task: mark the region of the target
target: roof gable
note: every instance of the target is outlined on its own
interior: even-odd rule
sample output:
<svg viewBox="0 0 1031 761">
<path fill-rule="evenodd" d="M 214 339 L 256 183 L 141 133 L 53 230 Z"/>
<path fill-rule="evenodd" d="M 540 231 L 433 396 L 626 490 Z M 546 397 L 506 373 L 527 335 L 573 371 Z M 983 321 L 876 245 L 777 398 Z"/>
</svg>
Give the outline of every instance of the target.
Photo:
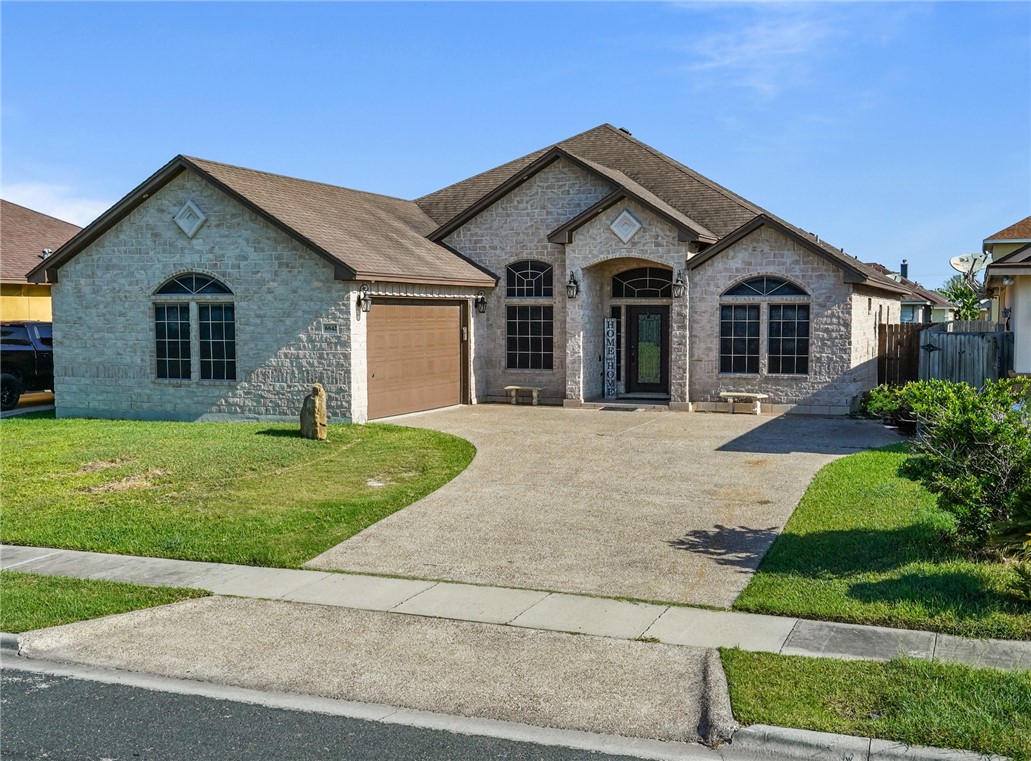
<svg viewBox="0 0 1031 761">
<path fill-rule="evenodd" d="M 694 270 L 762 227 L 769 226 L 798 243 L 806 249 L 842 270 L 844 282 L 859 285 L 863 285 L 898 294 L 905 294 L 909 292 L 908 288 L 877 272 L 816 237 L 764 212 L 754 218 L 704 251 L 688 259 L 686 263 L 687 269 Z"/>
<path fill-rule="evenodd" d="M 992 269 L 1010 267 L 1025 267 L 1031 264 L 1031 243 L 1027 244 L 1013 251 L 996 261 L 992 262 L 988 267 Z"/>
<path fill-rule="evenodd" d="M 597 127 L 420 198 L 416 202 L 445 229 L 454 229 L 475 214 L 470 210 L 486 208 L 481 205 L 486 196 L 495 200 L 518 185 L 521 178 L 528 179 L 528 173 L 541 170 L 538 162 L 553 156 L 556 150 L 576 159 L 619 185 L 636 184 L 635 191 L 642 190 L 657 200 L 693 221 L 694 225 L 716 237 L 729 233 L 764 210 L 609 124 Z M 613 180 L 613 172 L 622 180 Z"/>
<path fill-rule="evenodd" d="M 479 266 L 426 239 L 425 234 L 433 228 L 433 222 L 415 203 L 400 199 L 281 176 L 190 157 L 178 156 L 149 178 L 47 260 L 29 274 L 41 279 L 44 270 L 48 278 L 55 281 L 57 270 L 181 172 L 192 171 L 335 266 L 335 278 L 443 284 L 463 284 L 491 287 L 497 278 Z"/>
<path fill-rule="evenodd" d="M 0 200 L 0 280 L 26 282 L 26 273 L 40 264 L 42 251 L 46 249 L 57 250 L 81 230 L 78 226 L 5 200 Z"/>
</svg>

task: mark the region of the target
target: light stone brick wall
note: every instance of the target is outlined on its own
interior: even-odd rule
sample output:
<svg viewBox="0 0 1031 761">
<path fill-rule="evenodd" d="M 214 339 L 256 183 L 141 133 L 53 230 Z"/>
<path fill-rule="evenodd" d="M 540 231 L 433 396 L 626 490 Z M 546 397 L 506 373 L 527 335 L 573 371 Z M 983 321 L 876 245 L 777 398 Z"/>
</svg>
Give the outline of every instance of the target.
<svg viewBox="0 0 1031 761">
<path fill-rule="evenodd" d="M 610 316 L 612 305 L 642 305 L 661 304 L 670 306 L 670 394 L 672 402 L 687 402 L 687 327 L 688 311 L 686 299 L 613 299 L 611 285 L 612 276 L 623 271 L 645 266 L 659 266 L 683 272 L 689 244 L 679 242 L 677 229 L 640 204 L 629 200 L 614 205 L 576 231 L 572 242 L 566 246 L 567 268 L 573 271 L 582 287 L 580 296 L 567 312 L 566 331 L 571 340 L 567 348 L 567 400 L 581 400 L 600 397 L 603 392 L 603 319 Z M 624 210 L 629 210 L 644 226 L 625 244 L 609 227 Z M 625 373 L 626 354 L 623 350 L 622 356 Z M 625 345 L 627 329 L 624 324 L 623 339 Z M 625 388 L 625 374 L 619 388 Z"/>
<path fill-rule="evenodd" d="M 689 291 L 691 316 L 690 329 L 691 355 L 690 382 L 691 399 L 701 409 L 712 409 L 722 391 L 743 391 L 769 394 L 769 404 L 792 405 L 795 411 L 817 414 L 847 414 L 856 396 L 875 384 L 877 363 L 874 358 L 872 382 L 869 359 L 877 354 L 875 333 L 872 354 L 869 343 L 869 320 L 856 321 L 857 297 L 865 310 L 867 294 L 856 293 L 852 285 L 843 282 L 841 270 L 770 227 L 764 226 L 691 272 Z M 760 370 L 758 375 L 719 374 L 719 317 L 720 295 L 736 283 L 760 275 L 778 276 L 796 283 L 811 294 L 809 374 L 804 376 L 774 375 L 767 374 L 767 303 L 789 303 L 800 299 L 755 299 L 761 303 Z M 897 322 L 900 302 L 877 291 L 879 298 L 890 306 Z M 732 303 L 745 303 L 749 299 L 735 298 Z"/>
<path fill-rule="evenodd" d="M 568 300 L 564 288 L 568 275 L 564 246 L 547 242 L 549 233 L 612 191 L 613 186 L 564 159 L 559 159 L 472 219 L 445 239 L 446 243 L 500 277 L 499 287 L 487 293 L 487 313 L 472 315 L 472 332 L 476 350 L 473 356 L 474 394 L 481 400 L 505 400 L 505 385 L 527 385 L 542 387 L 541 397 L 544 402 L 560 403 L 566 395 L 566 329 Z M 505 286 L 506 266 L 527 259 L 547 262 L 553 266 L 554 296 L 549 302 L 554 308 L 554 347 L 553 370 L 507 370 L 507 345 L 506 304 L 546 305 L 539 299 L 527 300 L 507 299 Z"/>
<path fill-rule="evenodd" d="M 879 325 L 884 324 L 899 324 L 901 317 L 901 302 L 899 297 L 893 297 L 883 291 L 865 287 L 857 287 L 852 296 L 852 335 L 852 362 L 854 370 L 859 377 L 864 390 L 877 386 L 877 364 Z"/>
<path fill-rule="evenodd" d="M 357 284 L 334 281 L 332 266 L 204 181 L 185 171 L 156 193 L 60 270 L 60 281 L 53 287 L 56 403 L 58 416 L 180 420 L 281 418 L 295 420 L 313 381 L 326 387 L 329 414 L 337 420 L 351 418 L 352 389 L 364 386 L 364 367 L 352 363 L 352 341 L 363 341 L 364 324 L 353 321 Z M 236 313 L 237 381 L 157 380 L 153 303 L 176 298 L 151 296 L 171 275 L 196 270 L 218 278 L 232 290 Z M 172 219 L 188 199 L 194 201 L 208 218 L 192 240 L 182 233 Z M 323 323 L 337 322 L 338 335 L 323 335 Z M 193 356 L 195 378 L 199 376 L 199 357 Z"/>
</svg>

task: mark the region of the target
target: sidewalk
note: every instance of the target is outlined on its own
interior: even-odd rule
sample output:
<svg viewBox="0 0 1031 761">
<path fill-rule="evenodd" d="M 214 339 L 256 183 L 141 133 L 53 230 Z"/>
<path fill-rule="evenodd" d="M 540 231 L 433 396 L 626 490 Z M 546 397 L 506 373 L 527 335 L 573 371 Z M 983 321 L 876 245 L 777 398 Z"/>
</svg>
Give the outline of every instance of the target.
<svg viewBox="0 0 1031 761">
<path fill-rule="evenodd" d="M 626 640 L 638 639 L 699 648 L 738 647 L 746 650 L 843 659 L 888 660 L 901 654 L 922 659 L 1004 669 L 1031 668 L 1031 642 L 969 639 L 937 633 L 815 621 L 794 618 L 643 603 L 549 592 L 330 572 L 266 568 L 28 547 L 0 545 L 0 568 L 49 575 L 103 579 L 149 585 L 200 588 L 219 595 L 303 603 L 589 635 Z"/>
<path fill-rule="evenodd" d="M 932 632 L 833 623 L 670 605 L 661 605 L 539 591 L 412 580 L 405 578 L 207 563 L 25 547 L 0 544 L 0 568 L 165 587 L 190 587 L 221 595 L 309 603 L 445 619 L 629 639 L 642 639 L 699 648 L 739 647 L 743 650 L 827 658 L 889 660 L 901 654 L 916 658 L 998 668 L 1031 668 L 1031 642 L 993 639 L 971 639 Z"/>
</svg>

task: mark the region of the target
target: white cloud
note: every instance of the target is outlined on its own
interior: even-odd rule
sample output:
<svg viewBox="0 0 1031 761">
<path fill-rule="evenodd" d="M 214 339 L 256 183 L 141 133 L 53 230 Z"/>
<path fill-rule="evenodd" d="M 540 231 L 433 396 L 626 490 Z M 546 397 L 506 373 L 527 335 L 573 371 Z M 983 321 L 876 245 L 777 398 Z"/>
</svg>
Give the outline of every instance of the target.
<svg viewBox="0 0 1031 761">
<path fill-rule="evenodd" d="M 751 23 L 739 24 L 736 17 L 732 29 L 712 33 L 690 45 L 688 51 L 692 59 L 686 68 L 699 76 L 699 87 L 741 87 L 753 90 L 766 97 L 773 97 L 785 88 L 803 83 L 809 78 L 834 34 L 834 26 L 823 13 L 819 13 L 809 6 L 764 6 L 748 8 L 759 17 Z"/>
<path fill-rule="evenodd" d="M 91 222 L 112 205 L 113 201 L 85 197 L 70 186 L 51 183 L 23 182 L 3 185 L 2 194 L 4 199 L 25 207 L 83 227 Z"/>
</svg>

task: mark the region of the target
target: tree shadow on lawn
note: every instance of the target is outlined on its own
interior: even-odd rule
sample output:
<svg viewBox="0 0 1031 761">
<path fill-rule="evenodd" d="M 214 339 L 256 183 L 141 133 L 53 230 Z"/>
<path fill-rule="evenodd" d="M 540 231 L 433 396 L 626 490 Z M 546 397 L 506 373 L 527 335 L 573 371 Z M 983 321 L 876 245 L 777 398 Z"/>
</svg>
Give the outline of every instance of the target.
<svg viewBox="0 0 1031 761">
<path fill-rule="evenodd" d="M 862 603 L 917 604 L 928 614 L 934 616 L 949 614 L 957 619 L 980 618 L 989 610 L 1013 614 L 1031 614 L 1031 605 L 1024 602 L 1014 593 L 1001 592 L 991 588 L 975 573 L 969 571 L 943 570 L 939 572 L 909 572 L 894 578 L 888 578 L 877 581 L 860 582 L 850 585 L 846 595 Z"/>
<path fill-rule="evenodd" d="M 753 569 L 761 564 L 760 572 L 788 574 L 812 578 L 845 577 L 862 573 L 882 573 L 916 562 L 934 562 L 951 557 L 940 550 L 939 535 L 933 527 L 919 523 L 888 530 L 858 529 L 823 531 L 803 534 L 783 533 L 778 536 L 778 527 L 762 528 L 717 525 L 711 529 L 697 529 L 690 531 L 681 538 L 667 542 L 673 548 L 713 557 L 720 564 Z"/>
</svg>

